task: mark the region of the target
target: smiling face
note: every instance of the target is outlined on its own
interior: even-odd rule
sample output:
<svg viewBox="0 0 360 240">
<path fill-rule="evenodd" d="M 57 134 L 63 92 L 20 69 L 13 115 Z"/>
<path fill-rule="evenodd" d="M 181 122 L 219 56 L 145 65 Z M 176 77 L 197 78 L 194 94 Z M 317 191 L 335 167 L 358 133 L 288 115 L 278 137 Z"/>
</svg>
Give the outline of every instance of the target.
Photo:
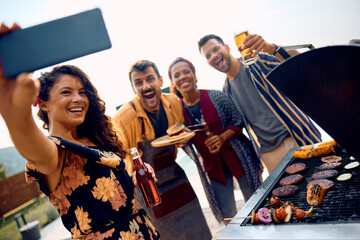
<svg viewBox="0 0 360 240">
<path fill-rule="evenodd" d="M 196 77 L 189 65 L 185 62 L 183 61 L 179 61 L 172 66 L 171 71 L 171 78 L 177 90 L 183 95 L 186 93 L 189 93 L 195 90 L 196 90 L 196 82 L 195 84 Z"/>
<path fill-rule="evenodd" d="M 231 67 L 231 63 L 230 50 L 228 46 L 221 43 L 217 40 L 212 38 L 207 41 L 201 48 L 201 52 L 205 58 L 206 58 L 209 65 L 218 70 L 225 73 L 229 72 Z"/>
<path fill-rule="evenodd" d="M 89 101 L 84 86 L 79 78 L 75 76 L 65 74 L 65 75 L 60 76 L 55 84 L 52 88 L 49 93 L 49 101 L 43 101 L 40 105 L 41 109 L 46 112 L 49 119 L 49 126 L 50 132 L 54 129 L 64 128 L 68 130 L 76 129 L 79 125 L 83 123 L 89 107 Z"/>
<path fill-rule="evenodd" d="M 140 99 L 145 110 L 149 112 L 154 112 L 159 109 L 161 93 L 161 88 L 163 84 L 163 80 L 161 76 L 159 78 L 158 76 L 153 68 L 154 67 L 148 67 L 143 71 L 133 71 L 131 74 L 131 79 L 132 87 L 135 93 Z"/>
</svg>

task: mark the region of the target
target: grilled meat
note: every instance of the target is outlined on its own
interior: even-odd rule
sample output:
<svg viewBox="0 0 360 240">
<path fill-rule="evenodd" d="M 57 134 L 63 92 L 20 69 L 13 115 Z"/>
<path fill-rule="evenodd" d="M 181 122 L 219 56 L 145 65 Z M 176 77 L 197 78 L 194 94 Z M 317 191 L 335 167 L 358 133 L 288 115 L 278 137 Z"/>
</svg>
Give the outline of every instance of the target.
<svg viewBox="0 0 360 240">
<path fill-rule="evenodd" d="M 303 163 L 295 163 L 289 166 L 285 169 L 285 172 L 289 174 L 293 174 L 298 173 L 306 169 L 306 165 Z"/>
<path fill-rule="evenodd" d="M 169 137 L 170 136 L 174 136 L 179 134 L 182 133 L 185 128 L 185 125 L 183 124 L 177 124 L 173 125 L 166 130 L 166 131 Z"/>
<path fill-rule="evenodd" d="M 313 180 L 318 179 L 330 179 L 336 177 L 338 175 L 338 171 L 333 169 L 329 170 L 326 170 L 314 173 L 312 176 L 312 178 Z"/>
<path fill-rule="evenodd" d="M 337 169 L 342 167 L 343 166 L 342 163 L 338 162 L 326 162 L 319 166 L 319 170 L 322 170 L 320 171 L 324 170 Z"/>
<path fill-rule="evenodd" d="M 331 189 L 335 186 L 335 183 L 333 181 L 326 179 L 317 179 L 312 181 L 307 184 L 307 189 L 312 185 L 318 184 L 319 185 L 323 187 L 325 191 L 327 191 Z"/>
<path fill-rule="evenodd" d="M 283 186 L 292 185 L 294 185 L 302 181 L 305 178 L 300 174 L 294 174 L 290 175 L 280 180 L 279 184 Z"/>
<path fill-rule="evenodd" d="M 294 194 L 298 191 L 298 187 L 295 185 L 290 185 L 286 186 L 282 186 L 277 188 L 272 191 L 272 195 L 276 197 L 283 197 L 290 196 Z"/>
</svg>

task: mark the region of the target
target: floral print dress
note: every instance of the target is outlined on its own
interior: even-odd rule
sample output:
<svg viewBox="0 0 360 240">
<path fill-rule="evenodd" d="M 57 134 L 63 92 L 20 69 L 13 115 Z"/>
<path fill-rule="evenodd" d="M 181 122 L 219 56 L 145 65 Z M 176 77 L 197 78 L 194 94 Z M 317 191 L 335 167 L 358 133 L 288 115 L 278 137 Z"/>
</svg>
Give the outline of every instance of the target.
<svg viewBox="0 0 360 240">
<path fill-rule="evenodd" d="M 50 137 L 60 148 L 64 149 L 66 153 L 62 171 L 59 182 L 54 191 L 49 192 L 39 172 L 28 162 L 26 169 L 26 180 L 29 182 L 37 181 L 40 185 L 40 189 L 48 196 L 52 204 L 56 207 L 60 214 L 64 225 L 71 233 L 73 239 L 105 239 L 154 240 L 159 239 L 159 234 L 153 226 L 146 215 L 144 209 L 137 210 L 137 199 L 134 190 L 134 186 L 129 176 L 124 168 L 125 164 L 123 160 L 114 153 L 102 150 L 97 147 L 87 147 L 73 143 L 67 141 L 57 137 Z"/>
</svg>

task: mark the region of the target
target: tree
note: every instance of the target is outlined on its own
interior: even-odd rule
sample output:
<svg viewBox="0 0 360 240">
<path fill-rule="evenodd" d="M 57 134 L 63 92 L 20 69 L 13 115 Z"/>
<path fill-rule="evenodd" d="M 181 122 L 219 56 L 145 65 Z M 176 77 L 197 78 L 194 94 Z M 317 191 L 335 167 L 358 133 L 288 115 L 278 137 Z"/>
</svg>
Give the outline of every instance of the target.
<svg viewBox="0 0 360 240">
<path fill-rule="evenodd" d="M 7 173 L 5 166 L 1 163 L 0 164 L 0 180 L 6 178 L 8 174 Z"/>
</svg>

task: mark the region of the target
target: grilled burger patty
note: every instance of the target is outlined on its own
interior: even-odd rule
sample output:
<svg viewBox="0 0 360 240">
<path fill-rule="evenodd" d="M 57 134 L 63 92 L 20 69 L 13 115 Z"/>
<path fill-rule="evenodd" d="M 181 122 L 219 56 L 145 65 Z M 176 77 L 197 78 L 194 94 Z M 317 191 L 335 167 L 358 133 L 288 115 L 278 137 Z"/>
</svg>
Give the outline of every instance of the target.
<svg viewBox="0 0 360 240">
<path fill-rule="evenodd" d="M 335 186 L 335 183 L 333 181 L 326 179 L 317 179 L 312 181 L 307 184 L 307 188 L 308 188 L 312 185 L 313 185 L 317 184 L 323 187 L 325 191 L 327 191 L 331 189 Z"/>
<path fill-rule="evenodd" d="M 272 195 L 276 197 L 283 197 L 290 196 L 294 194 L 298 191 L 298 186 L 294 185 L 290 185 L 286 186 L 282 186 L 277 188 L 272 191 Z"/>
<path fill-rule="evenodd" d="M 328 163 L 324 163 L 319 166 L 319 170 L 327 170 L 340 168 L 342 167 L 342 163 L 338 162 L 326 162 Z"/>
<path fill-rule="evenodd" d="M 168 135 L 169 136 L 173 136 L 179 134 L 184 130 L 185 126 L 184 124 L 176 124 L 174 125 L 173 125 L 166 130 L 166 131 Z"/>
<path fill-rule="evenodd" d="M 285 169 L 285 172 L 289 174 L 293 174 L 298 173 L 306 169 L 306 165 L 303 163 L 295 163 L 289 166 Z"/>
<path fill-rule="evenodd" d="M 293 174 L 291 175 L 290 175 L 286 177 L 281 179 L 279 183 L 282 186 L 293 185 L 298 183 L 302 181 L 305 178 L 300 174 Z"/>
<path fill-rule="evenodd" d="M 326 170 L 314 173 L 312 176 L 313 181 L 314 180 L 317 179 L 329 179 L 337 176 L 338 175 L 338 171 L 333 169 L 329 170 Z"/>
</svg>

